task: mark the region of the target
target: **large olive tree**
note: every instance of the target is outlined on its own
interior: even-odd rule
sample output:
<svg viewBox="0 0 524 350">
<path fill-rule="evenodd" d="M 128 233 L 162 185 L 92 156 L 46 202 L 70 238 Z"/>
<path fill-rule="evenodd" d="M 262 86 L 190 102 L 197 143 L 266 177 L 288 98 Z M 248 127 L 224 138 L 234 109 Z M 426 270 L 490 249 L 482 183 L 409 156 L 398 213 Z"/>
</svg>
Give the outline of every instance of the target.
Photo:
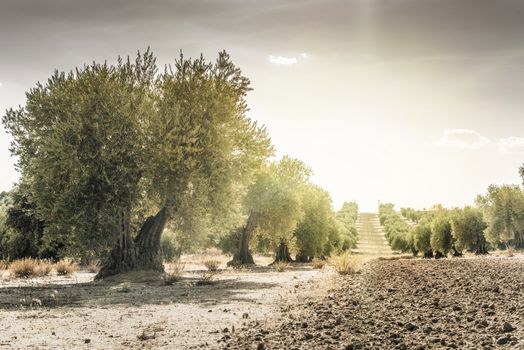
<svg viewBox="0 0 524 350">
<path fill-rule="evenodd" d="M 148 50 L 143 54 L 138 53 L 135 61 L 119 59 L 116 65 L 94 63 L 69 73 L 55 72 L 46 83 L 39 83 L 28 92 L 26 106 L 7 112 L 2 121 L 14 139 L 11 152 L 19 158 L 17 166 L 31 187 L 38 213 L 47 225 L 45 235 L 54 235 L 65 232 L 74 236 L 79 247 L 88 246 L 92 242 L 106 242 L 113 246 L 99 273 L 100 277 L 135 269 L 163 270 L 160 248 L 160 241 L 163 230 L 172 219 L 185 220 L 179 214 L 196 205 L 220 210 L 237 191 L 240 183 L 271 154 L 271 146 L 265 130 L 247 117 L 246 93 L 250 90 L 249 81 L 231 61 L 227 53 L 221 52 L 215 62 L 208 62 L 204 58 L 190 59 L 181 56 L 163 72 L 159 73 L 154 55 Z"/>
</svg>

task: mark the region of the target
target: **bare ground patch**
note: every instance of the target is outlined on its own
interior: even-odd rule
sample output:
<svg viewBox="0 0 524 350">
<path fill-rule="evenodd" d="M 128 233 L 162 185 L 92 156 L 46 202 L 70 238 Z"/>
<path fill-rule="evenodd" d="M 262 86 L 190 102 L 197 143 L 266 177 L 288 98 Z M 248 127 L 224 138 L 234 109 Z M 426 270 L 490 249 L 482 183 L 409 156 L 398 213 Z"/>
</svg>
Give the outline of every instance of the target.
<svg viewBox="0 0 524 350">
<path fill-rule="evenodd" d="M 291 304 L 299 298 L 301 291 L 307 291 L 316 281 L 327 280 L 332 273 L 328 270 L 316 270 L 308 266 L 292 266 L 280 273 L 266 267 L 241 270 L 223 270 L 215 274 L 212 283 L 203 285 L 197 284 L 206 269 L 199 269 L 198 258 L 189 258 L 194 267 L 184 273 L 181 280 L 172 285 L 167 285 L 157 278 L 142 282 L 124 282 L 119 280 L 92 282 L 93 274 L 81 272 L 69 277 L 51 276 L 39 279 L 26 280 L 12 279 L 0 281 L 0 348 L 24 349 L 29 348 L 53 349 L 72 348 L 120 349 L 139 348 L 163 348 L 178 349 L 211 347 L 225 340 L 239 330 L 254 324 L 264 324 L 269 315 L 277 311 L 279 305 Z"/>
</svg>

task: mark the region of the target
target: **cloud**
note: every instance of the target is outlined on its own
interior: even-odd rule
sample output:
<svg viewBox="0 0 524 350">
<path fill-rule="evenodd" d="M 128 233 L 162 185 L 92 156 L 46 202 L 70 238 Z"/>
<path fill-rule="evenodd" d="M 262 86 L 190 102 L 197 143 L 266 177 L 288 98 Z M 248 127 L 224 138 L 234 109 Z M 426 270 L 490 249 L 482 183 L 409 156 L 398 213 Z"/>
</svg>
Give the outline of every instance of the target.
<svg viewBox="0 0 524 350">
<path fill-rule="evenodd" d="M 269 58 L 270 63 L 274 64 L 279 65 L 291 66 L 297 64 L 297 62 L 298 62 L 296 57 L 292 57 L 276 56 L 271 55 Z"/>
<path fill-rule="evenodd" d="M 2 87 L 3 83 L 1 81 L 0 83 L 0 87 Z"/>
<path fill-rule="evenodd" d="M 300 57 L 306 59 L 310 57 L 310 55 L 304 52 L 300 54 Z"/>
<path fill-rule="evenodd" d="M 498 149 L 503 153 L 524 153 L 524 137 L 521 137 L 511 136 L 509 137 L 500 139 L 498 142 Z"/>
<path fill-rule="evenodd" d="M 491 142 L 488 138 L 483 136 L 474 130 L 466 129 L 445 129 L 442 136 L 435 144 L 439 147 L 450 148 L 465 149 L 474 150 L 479 149 L 486 145 L 490 144 Z"/>
</svg>

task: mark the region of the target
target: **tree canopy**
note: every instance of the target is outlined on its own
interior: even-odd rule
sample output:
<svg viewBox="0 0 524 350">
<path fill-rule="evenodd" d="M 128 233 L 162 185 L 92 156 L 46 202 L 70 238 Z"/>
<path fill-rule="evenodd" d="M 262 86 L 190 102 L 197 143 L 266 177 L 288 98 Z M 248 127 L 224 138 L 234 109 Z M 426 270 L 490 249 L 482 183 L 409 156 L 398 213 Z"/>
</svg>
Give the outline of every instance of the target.
<svg viewBox="0 0 524 350">
<path fill-rule="evenodd" d="M 233 63 L 227 53 L 220 52 L 215 62 L 208 62 L 204 58 L 188 59 L 182 55 L 163 72 L 159 74 L 154 55 L 149 51 L 137 54 L 135 61 L 119 59 L 116 65 L 94 63 L 67 73 L 56 71 L 46 83 L 39 83 L 27 93 L 27 105 L 16 110 L 8 110 L 2 121 L 14 139 L 11 152 L 20 159 L 17 164 L 37 206 L 39 217 L 46 221 L 44 236 L 67 234 L 72 236 L 77 250 L 96 241 L 102 250 L 117 242 L 112 254 L 113 266 L 107 270 L 118 272 L 139 265 L 160 268 L 158 258 L 160 235 L 168 221 L 182 218 L 177 213 L 204 206 L 218 212 L 229 204 L 228 200 L 236 200 L 236 192 L 273 151 L 266 130 L 247 117 L 246 93 L 250 90 L 249 81 Z M 149 221 L 144 218 L 156 213 Z"/>
</svg>

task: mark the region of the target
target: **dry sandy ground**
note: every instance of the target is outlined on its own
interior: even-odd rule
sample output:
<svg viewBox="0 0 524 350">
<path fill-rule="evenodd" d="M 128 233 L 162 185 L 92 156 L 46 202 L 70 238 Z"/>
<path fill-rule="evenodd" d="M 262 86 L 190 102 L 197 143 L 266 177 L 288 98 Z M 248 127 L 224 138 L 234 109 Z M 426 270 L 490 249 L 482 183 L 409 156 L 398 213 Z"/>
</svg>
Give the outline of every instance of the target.
<svg viewBox="0 0 524 350">
<path fill-rule="evenodd" d="M 276 272 L 270 268 L 259 268 L 248 270 L 223 270 L 216 275 L 211 285 L 196 285 L 204 269 L 196 257 L 186 259 L 187 269 L 182 280 L 172 285 L 167 285 L 155 279 L 146 282 L 124 283 L 117 281 L 98 283 L 92 282 L 94 274 L 80 272 L 69 278 L 56 276 L 30 280 L 0 280 L 0 349 L 131 349 L 138 348 L 155 349 L 162 348 L 177 349 L 208 348 L 216 345 L 242 328 L 255 323 L 264 325 L 267 317 L 279 310 L 279 305 L 293 304 L 306 293 L 313 295 L 322 294 L 324 283 L 333 273 L 328 270 L 315 270 L 310 267 L 291 267 L 284 272 Z"/>
<path fill-rule="evenodd" d="M 438 260 L 407 259 L 395 260 L 369 260 L 357 275 L 334 278 L 333 286 L 325 295 L 288 305 L 266 325 L 254 325 L 249 329 L 238 333 L 220 348 L 235 349 L 347 349 L 499 349 L 524 349 L 524 260 L 521 256 L 512 258 L 491 256 L 479 258 L 453 258 Z"/>
</svg>

